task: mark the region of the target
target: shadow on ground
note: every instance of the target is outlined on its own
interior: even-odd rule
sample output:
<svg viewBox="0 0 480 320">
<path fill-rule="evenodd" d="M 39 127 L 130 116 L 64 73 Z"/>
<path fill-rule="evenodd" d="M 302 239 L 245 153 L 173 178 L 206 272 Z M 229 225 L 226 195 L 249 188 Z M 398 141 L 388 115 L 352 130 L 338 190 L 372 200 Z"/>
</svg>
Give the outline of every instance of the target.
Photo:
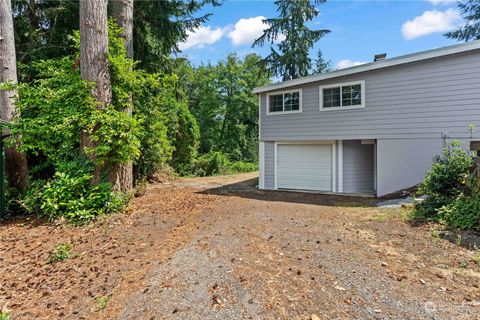
<svg viewBox="0 0 480 320">
<path fill-rule="evenodd" d="M 335 195 L 303 192 L 260 190 L 257 188 L 258 184 L 258 177 L 234 183 L 207 189 L 199 192 L 203 194 L 210 194 L 222 196 L 233 196 L 264 201 L 283 202 L 326 206 L 343 207 L 374 207 L 379 200 L 374 198 Z"/>
</svg>

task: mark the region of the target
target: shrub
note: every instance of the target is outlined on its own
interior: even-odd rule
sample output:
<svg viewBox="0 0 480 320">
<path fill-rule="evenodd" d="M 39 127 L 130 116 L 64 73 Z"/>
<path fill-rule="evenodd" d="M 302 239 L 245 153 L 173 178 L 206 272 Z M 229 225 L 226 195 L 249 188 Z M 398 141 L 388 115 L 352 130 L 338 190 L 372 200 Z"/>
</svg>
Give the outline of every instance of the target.
<svg viewBox="0 0 480 320">
<path fill-rule="evenodd" d="M 197 159 L 194 172 L 196 176 L 206 176 L 228 174 L 233 174 L 246 172 L 250 172 L 258 170 L 257 164 L 253 163 L 240 161 L 234 162 L 230 162 L 228 156 L 218 151 L 212 151 L 208 153 L 203 155 Z"/>
<path fill-rule="evenodd" d="M 239 161 L 230 164 L 228 168 L 228 174 L 242 173 L 249 172 L 257 171 L 259 166 L 255 163 Z"/>
<path fill-rule="evenodd" d="M 452 202 L 442 207 L 438 211 L 438 215 L 441 216 L 442 221 L 449 226 L 454 228 L 480 230 L 480 190 L 474 190 L 471 194 L 467 196 L 463 194 Z"/>
<path fill-rule="evenodd" d="M 206 176 L 217 175 L 226 173 L 227 168 L 230 162 L 227 156 L 220 152 L 216 151 L 212 151 L 199 157 L 196 162 L 195 167 L 195 174 L 199 176 Z"/>
<path fill-rule="evenodd" d="M 458 142 L 454 141 L 444 151 L 442 155 L 438 156 L 430 171 L 428 171 L 424 180 L 421 184 L 418 190 L 419 194 L 425 195 L 426 199 L 416 205 L 414 213 L 415 217 L 421 217 L 436 220 L 440 219 L 442 215 L 438 215 L 438 211 L 441 207 L 449 205 L 461 195 L 464 189 L 466 178 L 468 175 L 469 169 L 473 163 L 473 156 L 461 148 Z"/>
<path fill-rule="evenodd" d="M 40 180 L 34 181 L 31 187 L 27 192 L 23 200 L 24 207 L 31 213 L 35 213 L 41 216 L 46 216 L 50 221 L 59 218 L 64 218 L 68 221 L 76 224 L 88 222 L 100 215 L 119 211 L 123 208 L 127 201 L 127 196 L 113 193 L 110 183 L 104 182 L 97 185 L 91 185 L 90 182 L 93 176 L 93 164 L 86 159 L 81 159 L 76 162 L 70 162 L 59 165 L 53 179 L 45 182 Z"/>
</svg>

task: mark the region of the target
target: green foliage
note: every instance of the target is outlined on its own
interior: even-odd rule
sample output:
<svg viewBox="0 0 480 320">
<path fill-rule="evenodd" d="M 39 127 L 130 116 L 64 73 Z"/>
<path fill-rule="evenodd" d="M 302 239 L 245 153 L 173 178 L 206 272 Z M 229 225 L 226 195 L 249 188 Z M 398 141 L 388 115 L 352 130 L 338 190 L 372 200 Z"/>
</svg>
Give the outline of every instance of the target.
<svg viewBox="0 0 480 320">
<path fill-rule="evenodd" d="M 230 161 L 227 155 L 217 151 L 213 151 L 199 157 L 195 164 L 195 174 L 198 176 L 207 176 L 229 174 L 233 174 L 247 172 L 252 172 L 258 170 L 257 164 L 240 161 L 234 162 Z"/>
<path fill-rule="evenodd" d="M 459 9 L 464 19 L 465 23 L 460 26 L 457 30 L 452 31 L 445 34 L 446 37 L 453 39 L 464 41 L 480 40 L 480 1 L 476 0 L 466 0 L 462 1 L 458 1 L 457 4 Z"/>
<path fill-rule="evenodd" d="M 438 213 L 438 209 L 449 204 L 457 198 L 463 192 L 468 171 L 473 162 L 472 156 L 460 147 L 458 142 L 454 142 L 446 148 L 441 156 L 438 156 L 430 171 L 428 171 L 424 180 L 420 186 L 418 192 L 426 196 L 425 200 L 417 204 L 415 208 L 415 216 L 438 220 L 442 217 Z"/>
<path fill-rule="evenodd" d="M 49 220 L 54 220 L 59 218 L 63 218 L 72 223 L 79 224 L 88 222 L 94 219 L 98 216 L 119 211 L 124 207 L 128 199 L 125 195 L 113 193 L 110 183 L 104 182 L 92 186 L 90 182 L 93 176 L 93 164 L 84 158 L 83 160 L 71 161 L 63 163 L 58 163 L 53 178 L 47 181 L 35 180 L 23 199 L 23 203 L 26 210 L 31 213 L 35 213 L 41 216 L 45 216 Z"/>
<path fill-rule="evenodd" d="M 464 229 L 470 229 L 480 231 L 480 191 L 476 188 L 471 194 L 467 195 L 462 194 L 450 203 L 441 207 L 438 211 L 438 215 L 441 216 L 442 221 L 450 227 Z"/>
<path fill-rule="evenodd" d="M 140 135 L 139 136 L 141 153 L 134 167 L 135 179 L 140 180 L 145 177 L 150 177 L 165 163 L 171 160 L 173 151 L 173 146 L 168 133 L 176 128 L 177 119 L 172 114 L 177 105 L 174 95 L 174 87 L 176 83 L 176 78 L 171 76 L 143 73 L 139 86 L 135 91 L 135 96 L 133 100 L 134 106 L 134 114 L 141 125 Z"/>
<path fill-rule="evenodd" d="M 155 72 L 169 70 L 173 69 L 175 65 L 170 58 L 171 52 L 179 52 L 178 43 L 186 40 L 188 36 L 188 32 L 193 32 L 199 27 L 206 22 L 211 14 L 207 13 L 199 16 L 194 16 L 200 10 L 204 11 L 204 7 L 208 5 L 213 6 L 221 5 L 219 0 L 200 0 L 178 1 L 151 0 L 149 1 L 134 1 L 134 26 L 133 31 L 134 51 L 135 59 L 141 61 L 141 67 L 150 72 Z"/>
<path fill-rule="evenodd" d="M 65 260 L 69 258 L 71 254 L 72 245 L 69 243 L 63 243 L 65 244 L 60 244 L 55 247 L 51 254 L 49 259 L 49 263 L 54 263 Z"/>
<path fill-rule="evenodd" d="M 96 311 L 100 311 L 106 308 L 109 300 L 109 297 L 107 296 L 100 296 L 102 297 L 97 297 L 96 301 L 97 305 L 96 307 Z"/>
<path fill-rule="evenodd" d="M 271 53 L 263 60 L 272 74 L 281 78 L 285 81 L 309 75 L 312 66 L 311 60 L 309 56 L 309 52 L 313 45 L 331 30 L 311 30 L 306 24 L 316 18 L 320 14 L 316 7 L 327 0 L 299 0 L 295 1 L 287 0 L 277 0 L 275 2 L 279 16 L 277 18 L 265 19 L 264 22 L 269 26 L 259 38 L 255 40 L 253 46 L 262 46 L 266 43 L 274 43 L 282 34 L 284 38 L 278 45 L 278 51 L 271 45 Z"/>
<path fill-rule="evenodd" d="M 4 310 L 0 311 L 0 320 L 11 320 L 11 317 L 10 312 L 6 311 L 2 311 Z"/>
<path fill-rule="evenodd" d="M 324 57 L 321 50 L 319 50 L 317 56 L 317 58 L 315 62 L 315 66 L 313 72 L 313 74 L 319 74 L 329 72 L 331 71 L 331 62 L 330 60 L 326 61 Z"/>
<path fill-rule="evenodd" d="M 200 136 L 199 128 L 196 120 L 185 104 L 179 103 L 176 110 L 177 125 L 171 133 L 174 148 L 172 161 L 170 163 L 172 166 L 179 174 L 184 175 L 190 173 L 193 168 L 194 161 L 197 155 L 198 143 Z"/>
<path fill-rule="evenodd" d="M 200 153 L 205 154 L 213 150 L 227 154 L 230 159 L 237 161 L 256 162 L 258 157 L 258 98 L 253 92 L 253 88 L 267 84 L 269 80 L 266 72 L 259 63 L 261 58 L 254 54 L 247 55 L 243 60 L 231 53 L 224 61 L 220 61 L 217 65 L 207 65 L 193 69 L 183 63 L 183 67 L 179 70 L 180 78 L 185 84 L 185 91 L 189 96 L 189 105 L 198 122 L 201 134 L 200 145 Z"/>
</svg>

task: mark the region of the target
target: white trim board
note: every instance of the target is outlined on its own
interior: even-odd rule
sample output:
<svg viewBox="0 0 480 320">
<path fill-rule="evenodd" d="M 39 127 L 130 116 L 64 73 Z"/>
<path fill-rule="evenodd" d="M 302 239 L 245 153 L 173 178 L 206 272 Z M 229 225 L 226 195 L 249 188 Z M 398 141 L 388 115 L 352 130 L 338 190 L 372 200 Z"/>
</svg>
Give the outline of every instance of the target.
<svg viewBox="0 0 480 320">
<path fill-rule="evenodd" d="M 295 89 L 276 92 L 271 92 L 267 94 L 266 99 L 266 114 L 267 116 L 274 115 L 291 114 L 296 113 L 302 113 L 303 105 L 302 107 L 303 100 L 302 98 L 303 92 L 301 88 L 299 89 Z M 299 110 L 284 111 L 272 112 L 269 111 L 270 101 L 270 96 L 275 95 L 283 95 L 289 93 L 293 93 L 298 91 L 299 95 Z M 285 107 L 285 101 L 283 98 L 283 110 Z"/>
<path fill-rule="evenodd" d="M 319 86 L 319 111 L 323 111 L 327 112 L 334 111 L 339 111 L 353 109 L 358 109 L 365 108 L 365 80 L 361 80 L 357 81 L 347 82 L 331 84 L 322 86 Z M 352 86 L 355 85 L 361 85 L 361 105 L 346 106 L 342 106 L 342 86 Z M 340 89 L 340 102 L 341 106 L 335 107 L 331 107 L 323 108 L 323 90 L 326 89 L 337 88 L 338 86 Z"/>
<path fill-rule="evenodd" d="M 350 75 L 368 71 L 390 67 L 419 61 L 471 51 L 480 49 L 480 40 L 468 42 L 421 52 L 414 53 L 397 57 L 369 63 L 361 65 L 334 71 L 318 75 L 309 76 L 255 88 L 253 92 L 256 93 L 268 92 L 287 88 L 308 83 Z"/>
</svg>

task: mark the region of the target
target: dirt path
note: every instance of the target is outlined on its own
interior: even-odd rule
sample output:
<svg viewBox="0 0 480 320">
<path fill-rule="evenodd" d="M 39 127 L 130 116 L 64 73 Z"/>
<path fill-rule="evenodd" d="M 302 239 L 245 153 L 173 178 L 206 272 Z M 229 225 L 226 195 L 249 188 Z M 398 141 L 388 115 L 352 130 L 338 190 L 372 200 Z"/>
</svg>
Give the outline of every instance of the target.
<svg viewBox="0 0 480 320">
<path fill-rule="evenodd" d="M 258 191 L 252 188 L 255 184 L 254 175 L 248 174 L 226 177 L 184 179 L 168 184 L 151 186 L 145 196 L 135 199 L 130 214 L 110 217 L 87 228 L 71 228 L 63 226 L 35 225 L 23 220 L 0 228 L 0 302 L 7 301 L 15 319 L 79 318 L 93 319 L 315 319 L 314 315 L 321 319 L 480 319 L 480 264 L 475 263 L 475 253 L 437 237 L 426 227 L 413 227 L 404 221 L 401 211 L 371 208 L 374 200 L 309 194 Z M 75 255 L 70 259 L 53 264 L 47 264 L 49 254 L 56 244 L 72 242 Z"/>
</svg>

